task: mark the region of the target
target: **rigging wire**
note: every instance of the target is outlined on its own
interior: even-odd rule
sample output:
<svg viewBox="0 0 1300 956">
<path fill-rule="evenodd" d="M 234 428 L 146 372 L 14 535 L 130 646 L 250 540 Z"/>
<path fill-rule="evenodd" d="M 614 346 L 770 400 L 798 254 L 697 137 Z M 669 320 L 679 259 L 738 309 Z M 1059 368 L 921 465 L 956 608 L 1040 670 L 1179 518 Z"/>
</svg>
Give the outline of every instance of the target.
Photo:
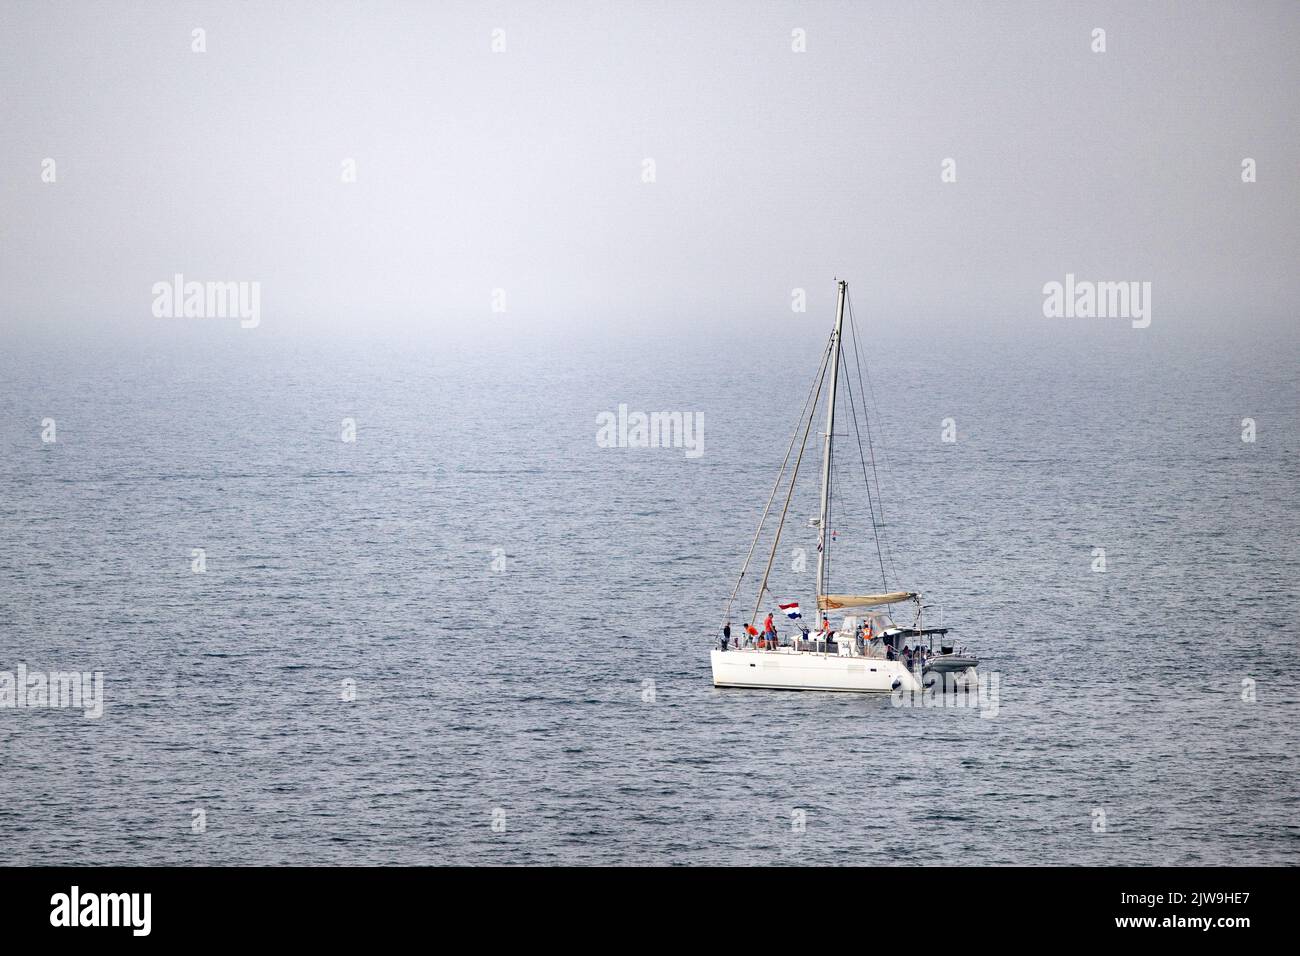
<svg viewBox="0 0 1300 956">
<path fill-rule="evenodd" d="M 761 584 L 757 596 L 754 612 L 750 622 L 750 628 L 755 623 L 764 595 L 767 590 L 767 584 L 778 547 L 785 520 L 793 494 L 799 470 L 806 448 L 807 440 L 816 412 L 816 405 L 825 379 L 830 354 L 836 344 L 836 336 L 833 332 L 827 347 L 827 358 L 823 360 L 821 373 L 818 378 L 815 392 L 804 430 L 804 434 L 791 476 L 785 501 Z"/>
<path fill-rule="evenodd" d="M 729 621 L 732 606 L 743 582 L 760 536 L 780 486 L 788 464 L 805 415 L 815 413 L 815 391 L 818 395 L 830 353 L 829 343 L 819 363 L 819 369 L 813 384 L 810 388 L 794 430 L 784 459 L 748 552 L 739 577 L 726 606 L 724 620 Z M 761 604 L 762 589 L 760 588 L 759 599 Z"/>
<path fill-rule="evenodd" d="M 866 463 L 866 456 L 863 451 L 861 429 L 858 418 L 857 403 L 854 398 L 851 377 L 846 376 L 847 388 L 864 481 L 867 491 L 869 512 L 882 578 L 883 591 L 888 591 L 888 576 L 885 570 L 885 547 L 881 532 L 884 523 L 883 502 L 877 480 L 875 496 L 872 492 L 872 480 L 867 476 Z M 868 448 L 872 448 L 869 420 L 864 404 L 863 419 L 867 421 Z M 850 312 L 850 328 L 854 338 L 855 356 L 857 355 L 857 336 Z M 864 395 L 860 373 L 858 395 Z M 872 458 L 874 475 L 874 451 Z M 879 521 L 877 521 L 877 509 L 879 513 Z"/>
<path fill-rule="evenodd" d="M 835 477 L 834 436 L 826 448 L 830 462 L 826 475 L 827 485 L 825 527 L 819 529 L 819 538 L 823 552 L 822 559 L 823 572 L 821 580 L 817 582 L 818 612 L 818 622 L 821 614 L 820 596 L 830 592 L 829 584 L 831 569 L 831 529 L 833 525 L 833 513 Z M 842 346 L 840 357 L 842 362 Z"/>
<path fill-rule="evenodd" d="M 853 341 L 855 361 L 859 382 L 859 391 L 863 404 L 863 418 L 867 435 L 867 447 L 870 455 L 871 469 L 876 491 L 875 500 L 880 517 L 880 529 L 876 536 L 878 555 L 881 559 L 882 578 L 884 578 L 884 564 L 886 559 L 895 581 L 900 580 L 894 563 L 893 549 L 889 547 L 888 536 L 885 526 L 885 518 L 876 462 L 875 441 L 872 434 L 871 417 L 868 410 L 867 399 L 870 395 L 871 405 L 878 408 L 868 370 L 864 375 L 858 341 L 859 337 L 852 305 L 851 292 L 847 297 L 851 336 Z M 875 510 L 873 510 L 873 529 L 875 526 Z M 868 494 L 870 498 L 870 482 L 868 482 Z M 859 450 L 861 455 L 861 443 L 859 435 Z M 885 465 L 888 472 L 888 462 L 886 458 Z M 888 591 L 887 579 L 884 584 Z M 855 411 L 855 429 L 857 424 Z M 864 482 L 866 477 L 864 464 Z"/>
<path fill-rule="evenodd" d="M 866 457 L 863 451 L 856 404 L 854 400 L 851 380 L 846 375 L 846 381 L 853 421 L 855 436 L 857 441 L 864 481 L 867 492 L 869 517 L 877 550 L 881 573 L 883 590 L 888 591 L 888 579 L 885 571 L 880 526 L 883 522 L 883 506 L 880 507 L 881 516 L 879 524 L 876 517 L 877 505 L 873 498 L 879 497 L 879 489 L 874 497 L 871 491 L 871 483 L 866 471 Z"/>
<path fill-rule="evenodd" d="M 869 485 L 863 483 L 868 490 L 868 498 L 869 516 L 864 520 L 856 507 L 859 503 L 853 499 L 838 501 L 839 516 L 835 523 L 828 528 L 828 541 L 835 541 L 838 530 L 847 530 L 851 527 L 859 527 L 859 523 L 874 522 L 874 513 L 870 511 L 871 505 Z M 851 460 L 846 460 L 847 464 L 841 462 L 837 455 L 833 461 L 832 476 L 833 487 L 853 487 Z M 826 590 L 831 590 L 828 582 Z"/>
</svg>

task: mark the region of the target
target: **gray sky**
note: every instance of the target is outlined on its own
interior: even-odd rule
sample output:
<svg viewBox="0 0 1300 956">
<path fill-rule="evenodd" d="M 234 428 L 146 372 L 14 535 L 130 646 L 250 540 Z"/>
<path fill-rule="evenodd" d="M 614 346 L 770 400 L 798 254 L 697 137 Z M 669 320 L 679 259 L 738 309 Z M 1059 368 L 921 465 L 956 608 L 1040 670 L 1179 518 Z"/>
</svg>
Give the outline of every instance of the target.
<svg viewBox="0 0 1300 956">
<path fill-rule="evenodd" d="M 1300 287 L 1299 3 L 1270 3 L 455 3 L 42 3 L 2 0 L 0 12 L 0 323 L 12 330 L 84 320 L 127 326 L 150 323 L 151 283 L 172 277 L 261 281 L 263 324 L 344 328 L 358 321 L 461 328 L 488 315 L 492 288 L 506 289 L 510 320 L 533 326 L 788 313 L 791 288 L 809 288 L 809 310 L 829 309 L 835 274 L 855 281 L 855 301 L 908 322 L 939 314 L 995 324 L 1041 318 L 1042 284 L 1065 277 L 1152 281 L 1156 324 L 1226 317 L 1238 323 L 1291 321 Z M 1258 183 L 1241 182 L 1242 158 L 1257 160 Z M 941 161 L 954 158 L 958 182 L 941 183 Z M 56 159 L 57 183 L 40 181 L 44 158 Z M 356 159 L 357 183 L 340 182 L 344 159 Z M 193 28 L 206 30 L 206 53 L 191 52 Z M 1106 53 L 1091 51 L 1093 28 L 1106 29 Z M 806 30 L 806 53 L 791 51 L 793 29 Z M 506 52 L 491 52 L 493 29 L 505 30 Z M 642 183 L 643 159 L 656 161 L 656 182 Z"/>
</svg>

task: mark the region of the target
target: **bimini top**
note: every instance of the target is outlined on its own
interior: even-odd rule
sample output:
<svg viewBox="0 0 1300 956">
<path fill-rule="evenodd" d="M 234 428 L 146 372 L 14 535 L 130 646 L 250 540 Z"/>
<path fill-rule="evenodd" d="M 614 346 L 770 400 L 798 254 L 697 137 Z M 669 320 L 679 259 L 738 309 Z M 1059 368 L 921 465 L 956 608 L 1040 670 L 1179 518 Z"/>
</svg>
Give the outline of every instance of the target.
<svg viewBox="0 0 1300 956">
<path fill-rule="evenodd" d="M 892 592 L 876 594 L 840 594 L 818 595 L 818 609 L 825 610 L 848 608 L 864 608 L 891 604 L 918 598 L 918 594 L 914 592 Z"/>
</svg>

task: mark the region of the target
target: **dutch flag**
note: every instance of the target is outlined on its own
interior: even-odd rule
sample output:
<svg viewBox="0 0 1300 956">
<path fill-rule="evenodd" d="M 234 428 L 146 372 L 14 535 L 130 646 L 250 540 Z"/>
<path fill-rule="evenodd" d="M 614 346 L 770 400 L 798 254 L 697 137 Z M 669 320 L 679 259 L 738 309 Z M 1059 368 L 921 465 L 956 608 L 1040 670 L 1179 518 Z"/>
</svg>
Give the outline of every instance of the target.
<svg viewBox="0 0 1300 956">
<path fill-rule="evenodd" d="M 796 602 L 786 604 L 778 604 L 778 606 L 790 619 L 797 619 L 801 618 L 800 605 Z"/>
</svg>

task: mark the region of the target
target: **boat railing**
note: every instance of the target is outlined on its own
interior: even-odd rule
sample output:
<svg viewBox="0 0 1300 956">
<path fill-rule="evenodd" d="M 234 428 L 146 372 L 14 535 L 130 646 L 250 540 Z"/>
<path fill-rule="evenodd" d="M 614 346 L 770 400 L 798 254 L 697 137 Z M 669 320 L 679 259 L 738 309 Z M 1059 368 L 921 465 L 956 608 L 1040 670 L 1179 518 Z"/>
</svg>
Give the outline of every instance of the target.
<svg viewBox="0 0 1300 956">
<path fill-rule="evenodd" d="M 797 640 L 793 643 L 796 651 L 810 653 L 819 653 L 831 655 L 838 654 L 838 644 L 832 640 Z"/>
</svg>

